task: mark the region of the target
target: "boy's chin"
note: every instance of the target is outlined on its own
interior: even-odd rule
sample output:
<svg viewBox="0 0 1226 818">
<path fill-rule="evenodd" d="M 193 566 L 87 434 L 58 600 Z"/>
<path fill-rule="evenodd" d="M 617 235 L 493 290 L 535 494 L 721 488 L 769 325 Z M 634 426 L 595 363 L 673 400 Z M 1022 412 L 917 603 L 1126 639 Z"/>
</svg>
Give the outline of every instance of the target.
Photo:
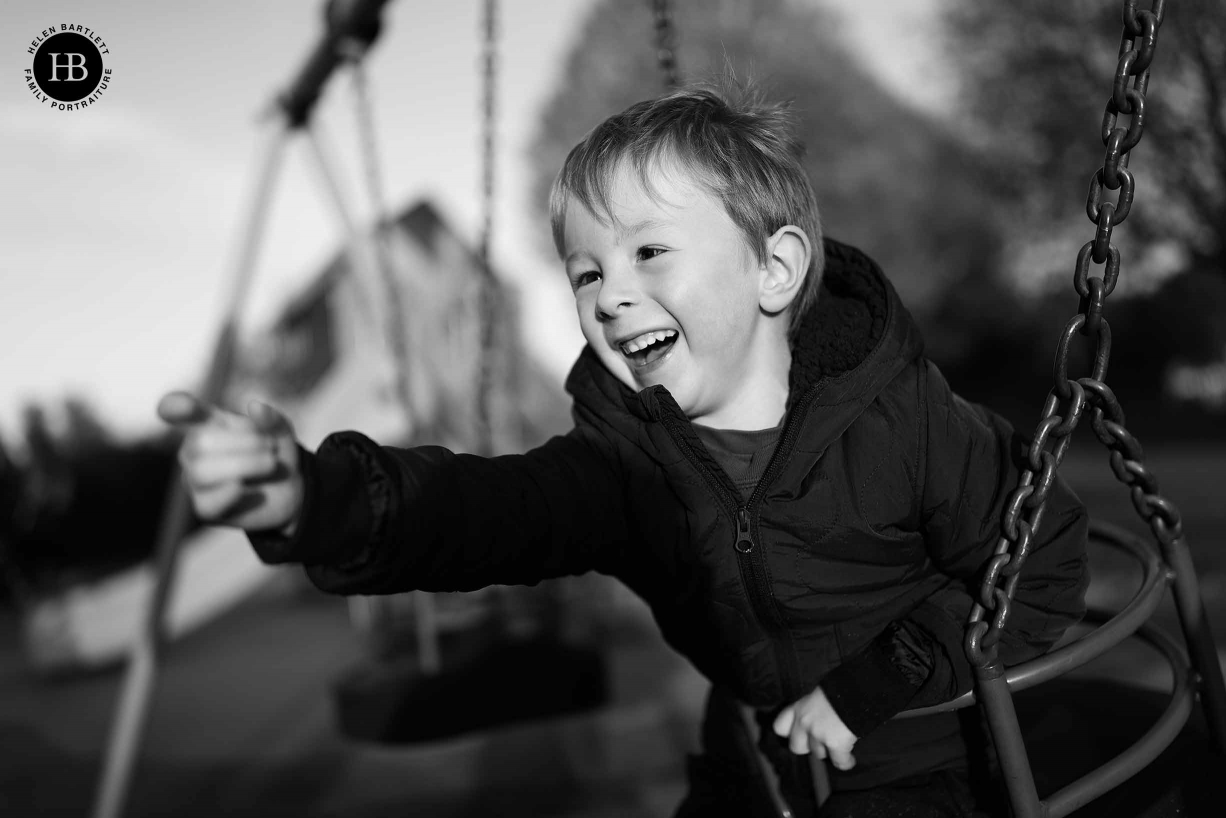
<svg viewBox="0 0 1226 818">
<path fill-rule="evenodd" d="M 657 385 L 668 387 L 666 380 L 654 372 L 640 372 L 632 365 L 624 360 L 618 360 L 615 367 L 610 367 L 617 378 L 635 392 Z"/>
</svg>

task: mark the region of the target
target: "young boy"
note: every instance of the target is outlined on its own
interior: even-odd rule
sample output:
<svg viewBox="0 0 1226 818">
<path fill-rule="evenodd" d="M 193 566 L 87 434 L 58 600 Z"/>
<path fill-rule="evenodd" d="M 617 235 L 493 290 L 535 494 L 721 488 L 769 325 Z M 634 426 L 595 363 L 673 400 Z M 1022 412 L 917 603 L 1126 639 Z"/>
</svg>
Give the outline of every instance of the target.
<svg viewBox="0 0 1226 818">
<path fill-rule="evenodd" d="M 972 807 L 965 779 L 969 753 L 956 714 L 890 721 L 901 710 L 942 702 L 972 687 L 962 645 L 974 588 L 999 536 L 1001 512 L 1024 450 L 1004 420 L 955 396 L 923 351 L 916 327 L 878 266 L 856 249 L 822 237 L 818 212 L 788 111 L 738 94 L 691 88 L 634 106 L 602 123 L 572 150 L 552 189 L 551 220 L 587 343 L 566 383 L 573 400 L 574 429 L 525 454 L 485 459 L 430 446 L 395 450 L 348 431 L 329 436 L 314 455 L 301 449 L 276 409 L 254 402 L 246 417 L 203 405 L 184 392 L 165 396 L 158 413 L 187 431 L 180 458 L 197 513 L 206 521 L 243 527 L 265 562 L 299 561 L 318 588 L 340 594 L 467 590 L 598 570 L 617 577 L 648 601 L 665 638 L 713 682 L 702 755 L 690 760 L 691 791 L 678 815 L 759 814 L 747 795 L 754 756 L 736 753 L 738 706 L 757 712 L 759 748 L 774 766 L 794 815 L 817 812 L 804 753 L 830 759 L 834 792 L 825 815 L 965 815 Z M 1017 590 L 1001 655 L 1010 664 L 1042 653 L 1084 612 L 1086 517 L 1075 497 L 1062 482 L 1053 492 Z"/>
</svg>

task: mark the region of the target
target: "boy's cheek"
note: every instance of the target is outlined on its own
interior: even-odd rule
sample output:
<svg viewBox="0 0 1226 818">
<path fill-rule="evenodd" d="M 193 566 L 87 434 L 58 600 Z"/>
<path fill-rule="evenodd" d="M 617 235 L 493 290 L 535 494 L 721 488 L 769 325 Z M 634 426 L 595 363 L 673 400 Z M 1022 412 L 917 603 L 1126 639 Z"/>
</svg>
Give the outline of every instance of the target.
<svg viewBox="0 0 1226 818">
<path fill-rule="evenodd" d="M 586 342 L 595 349 L 603 351 L 607 346 L 605 342 L 603 330 L 595 315 L 594 299 L 585 296 L 576 298 L 576 306 L 581 330 Z"/>
<path fill-rule="evenodd" d="M 576 312 L 585 338 L 591 341 L 590 334 L 593 330 L 599 331 L 599 327 L 595 317 L 594 298 L 583 291 L 574 293 Z"/>
</svg>

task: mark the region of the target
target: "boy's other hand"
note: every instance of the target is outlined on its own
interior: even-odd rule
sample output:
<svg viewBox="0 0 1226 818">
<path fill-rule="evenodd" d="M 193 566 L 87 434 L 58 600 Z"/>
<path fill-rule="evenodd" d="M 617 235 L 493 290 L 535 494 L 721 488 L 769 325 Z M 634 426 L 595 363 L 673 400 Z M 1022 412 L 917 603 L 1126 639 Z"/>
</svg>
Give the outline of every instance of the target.
<svg viewBox="0 0 1226 818">
<path fill-rule="evenodd" d="M 249 403 L 247 415 L 233 413 L 205 403 L 188 392 L 170 392 L 159 401 L 157 412 L 162 420 L 184 431 L 185 435 L 177 457 L 196 514 L 204 523 L 236 526 L 250 531 L 278 530 L 287 535 L 293 534 L 302 502 L 303 487 L 297 442 L 288 419 L 271 406 L 254 400 Z"/>
<path fill-rule="evenodd" d="M 855 760 L 851 750 L 859 738 L 849 730 L 830 703 L 822 689 L 818 688 L 782 710 L 773 725 L 774 732 L 781 738 L 787 738 L 790 750 L 797 754 L 814 753 L 821 759 L 829 758 L 836 768 L 847 771 L 854 767 Z"/>
</svg>

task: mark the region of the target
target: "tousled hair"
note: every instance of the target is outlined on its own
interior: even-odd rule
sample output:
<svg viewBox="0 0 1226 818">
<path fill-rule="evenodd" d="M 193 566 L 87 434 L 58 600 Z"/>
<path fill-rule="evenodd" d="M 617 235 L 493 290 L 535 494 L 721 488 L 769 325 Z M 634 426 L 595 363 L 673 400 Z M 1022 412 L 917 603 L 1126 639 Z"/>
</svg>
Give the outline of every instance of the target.
<svg viewBox="0 0 1226 818">
<path fill-rule="evenodd" d="M 613 179 L 624 161 L 635 171 L 648 194 L 656 195 L 650 176 L 662 166 L 676 168 L 720 201 L 760 263 L 766 263 L 766 240 L 785 224 L 803 229 L 811 244 L 810 265 L 802 288 L 790 306 L 789 337 L 794 335 L 805 313 L 816 300 L 824 264 L 821 222 L 814 192 L 801 163 L 804 147 L 796 135 L 795 119 L 787 103 L 765 103 L 753 89 L 693 85 L 635 105 L 601 123 L 570 151 L 550 191 L 550 215 L 555 247 L 562 256 L 567 203 L 573 197 L 598 219 L 612 219 L 610 196 Z"/>
</svg>

